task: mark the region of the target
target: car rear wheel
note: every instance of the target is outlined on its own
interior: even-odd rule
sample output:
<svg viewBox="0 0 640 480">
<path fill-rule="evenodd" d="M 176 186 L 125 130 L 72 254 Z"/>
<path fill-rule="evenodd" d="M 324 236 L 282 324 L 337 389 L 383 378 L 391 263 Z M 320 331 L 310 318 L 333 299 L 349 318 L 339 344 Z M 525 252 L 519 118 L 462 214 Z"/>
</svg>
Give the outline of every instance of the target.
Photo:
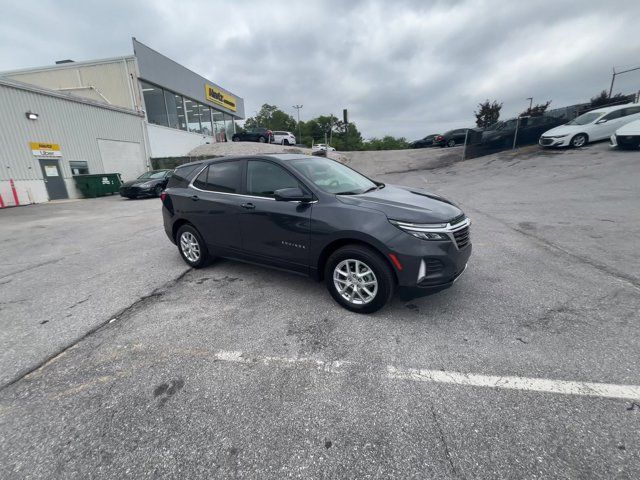
<svg viewBox="0 0 640 480">
<path fill-rule="evenodd" d="M 176 237 L 179 251 L 185 263 L 194 268 L 201 268 L 205 266 L 209 263 L 210 259 L 206 245 L 198 231 L 192 225 L 183 225 L 178 231 Z"/>
<path fill-rule="evenodd" d="M 266 143 L 266 138 L 264 136 L 260 136 L 258 140 L 261 143 Z"/>
<path fill-rule="evenodd" d="M 391 298 L 395 289 L 395 278 L 390 266 L 380 254 L 370 248 L 359 245 L 349 245 L 336 250 L 327 261 L 324 274 L 326 286 L 335 301 L 347 309 L 359 313 L 372 313 L 383 307 Z"/>
<path fill-rule="evenodd" d="M 447 146 L 450 147 L 454 147 L 456 145 L 456 141 L 454 139 L 450 139 L 447 143 Z"/>
<path fill-rule="evenodd" d="M 579 148 L 583 146 L 588 142 L 588 138 L 586 134 L 582 133 L 576 135 L 572 138 L 570 142 L 571 146 L 575 148 Z"/>
</svg>

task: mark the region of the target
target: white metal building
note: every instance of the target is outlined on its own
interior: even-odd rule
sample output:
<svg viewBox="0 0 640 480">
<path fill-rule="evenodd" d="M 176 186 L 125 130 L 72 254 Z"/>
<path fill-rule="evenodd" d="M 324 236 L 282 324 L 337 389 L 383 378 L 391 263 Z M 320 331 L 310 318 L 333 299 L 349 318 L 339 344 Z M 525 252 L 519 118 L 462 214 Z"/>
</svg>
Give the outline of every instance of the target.
<svg viewBox="0 0 640 480">
<path fill-rule="evenodd" d="M 54 91 L 4 78 L 0 79 L 0 207 L 45 202 L 52 199 L 75 198 L 80 196 L 75 187 L 72 174 L 93 173 L 121 173 L 123 179 L 134 178 L 148 169 L 148 148 L 143 114 L 123 107 L 76 96 L 66 92 Z"/>
<path fill-rule="evenodd" d="M 2 72 L 0 76 L 58 91 L 64 92 L 110 105 L 145 113 L 150 157 L 182 156 L 201 144 L 230 140 L 235 128 L 235 120 L 244 119 L 244 103 L 243 99 L 139 42 L 133 38 L 133 55 L 97 60 L 78 62 L 65 60 L 49 66 Z"/>
</svg>

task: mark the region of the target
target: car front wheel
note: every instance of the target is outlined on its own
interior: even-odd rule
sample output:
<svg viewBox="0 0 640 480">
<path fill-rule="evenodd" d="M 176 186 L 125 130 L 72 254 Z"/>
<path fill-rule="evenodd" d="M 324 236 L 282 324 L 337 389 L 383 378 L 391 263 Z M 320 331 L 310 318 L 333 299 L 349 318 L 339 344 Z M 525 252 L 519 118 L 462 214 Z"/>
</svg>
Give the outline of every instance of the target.
<svg viewBox="0 0 640 480">
<path fill-rule="evenodd" d="M 260 136 L 258 140 L 261 143 L 266 143 L 266 138 L 264 136 Z"/>
<path fill-rule="evenodd" d="M 454 147 L 456 145 L 456 141 L 453 139 L 452 139 L 448 141 L 447 144 L 448 147 Z"/>
<path fill-rule="evenodd" d="M 232 137 L 232 141 L 234 142 L 238 142 L 240 141 L 239 137 L 234 137 L 236 136 Z"/>
<path fill-rule="evenodd" d="M 201 268 L 207 265 L 210 259 L 206 245 L 198 231 L 192 225 L 183 225 L 178 231 L 176 236 L 178 248 L 183 259 L 188 265 L 194 268 Z"/>
<path fill-rule="evenodd" d="M 579 148 L 583 146 L 588 142 L 588 138 L 586 134 L 581 133 L 576 135 L 572 138 L 570 142 L 571 146 L 575 148 Z"/>
<path fill-rule="evenodd" d="M 361 245 L 348 245 L 337 250 L 329 258 L 326 264 L 324 273 L 326 286 L 332 296 L 340 305 L 349 310 L 359 313 L 372 313 L 383 307 L 391 298 L 395 289 L 395 278 L 390 266 L 381 255 L 372 249 Z"/>
</svg>

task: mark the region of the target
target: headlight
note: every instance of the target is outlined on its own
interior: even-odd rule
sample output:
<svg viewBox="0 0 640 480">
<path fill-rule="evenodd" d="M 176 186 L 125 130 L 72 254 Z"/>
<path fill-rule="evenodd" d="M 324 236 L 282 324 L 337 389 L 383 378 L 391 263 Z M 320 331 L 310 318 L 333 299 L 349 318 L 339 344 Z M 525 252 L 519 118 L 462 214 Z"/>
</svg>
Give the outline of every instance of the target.
<svg viewBox="0 0 640 480">
<path fill-rule="evenodd" d="M 446 228 L 447 224 L 422 224 L 418 225 L 394 220 L 389 220 L 393 225 L 415 237 L 424 240 L 451 240 L 448 234 L 439 230 Z"/>
<path fill-rule="evenodd" d="M 545 138 L 555 138 L 553 139 L 563 138 L 569 135 L 570 134 L 564 134 L 564 135 L 548 136 Z"/>
<path fill-rule="evenodd" d="M 146 182 L 144 183 L 139 185 L 139 188 L 148 188 L 152 186 L 153 184 L 153 182 Z"/>
</svg>

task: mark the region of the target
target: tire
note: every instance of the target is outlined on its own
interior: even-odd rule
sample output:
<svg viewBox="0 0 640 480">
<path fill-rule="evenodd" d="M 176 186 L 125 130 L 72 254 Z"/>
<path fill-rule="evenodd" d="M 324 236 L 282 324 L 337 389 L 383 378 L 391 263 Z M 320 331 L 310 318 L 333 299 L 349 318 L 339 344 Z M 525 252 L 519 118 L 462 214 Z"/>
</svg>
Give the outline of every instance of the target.
<svg viewBox="0 0 640 480">
<path fill-rule="evenodd" d="M 240 138 L 236 136 L 233 136 L 232 139 L 233 142 L 239 142 L 240 140 Z"/>
<path fill-rule="evenodd" d="M 377 252 L 369 247 L 358 245 L 347 245 L 337 250 L 330 256 L 325 265 L 324 275 L 326 287 L 335 301 L 348 310 L 359 313 L 372 313 L 382 308 L 392 297 L 395 290 L 396 281 L 392 270 L 388 262 Z M 357 268 L 363 276 L 359 277 L 355 275 L 347 276 L 338 272 L 355 272 Z M 345 285 L 343 292 L 339 291 L 337 285 Z M 352 299 L 345 298 L 344 294 Z M 343 279 L 346 281 L 335 281 Z M 352 280 L 358 283 L 351 283 Z M 373 281 L 377 282 L 372 285 Z"/>
<path fill-rule="evenodd" d="M 452 147 L 456 146 L 456 141 L 454 139 L 450 139 L 447 143 L 447 147 Z"/>
<path fill-rule="evenodd" d="M 258 140 L 261 143 L 266 143 L 266 138 L 264 136 L 260 136 Z"/>
<path fill-rule="evenodd" d="M 290 143 L 287 139 L 284 139 L 282 142 L 282 144 L 287 146 L 291 144 Z"/>
<path fill-rule="evenodd" d="M 205 243 L 202 237 L 196 229 L 191 225 L 188 224 L 181 226 L 176 235 L 176 243 L 181 256 L 188 265 L 196 269 L 204 267 L 210 263 L 210 257 Z M 194 242 L 198 250 L 194 252 Z M 186 249 L 187 244 L 192 248 Z"/>
<path fill-rule="evenodd" d="M 164 190 L 162 186 L 160 185 L 158 185 L 154 190 L 154 195 L 157 199 L 158 198 L 161 196 L 163 190 Z"/>
<path fill-rule="evenodd" d="M 583 133 L 579 133 L 572 137 L 570 141 L 570 143 L 571 147 L 575 148 L 579 148 L 585 146 L 588 142 L 588 137 L 587 135 Z"/>
</svg>

